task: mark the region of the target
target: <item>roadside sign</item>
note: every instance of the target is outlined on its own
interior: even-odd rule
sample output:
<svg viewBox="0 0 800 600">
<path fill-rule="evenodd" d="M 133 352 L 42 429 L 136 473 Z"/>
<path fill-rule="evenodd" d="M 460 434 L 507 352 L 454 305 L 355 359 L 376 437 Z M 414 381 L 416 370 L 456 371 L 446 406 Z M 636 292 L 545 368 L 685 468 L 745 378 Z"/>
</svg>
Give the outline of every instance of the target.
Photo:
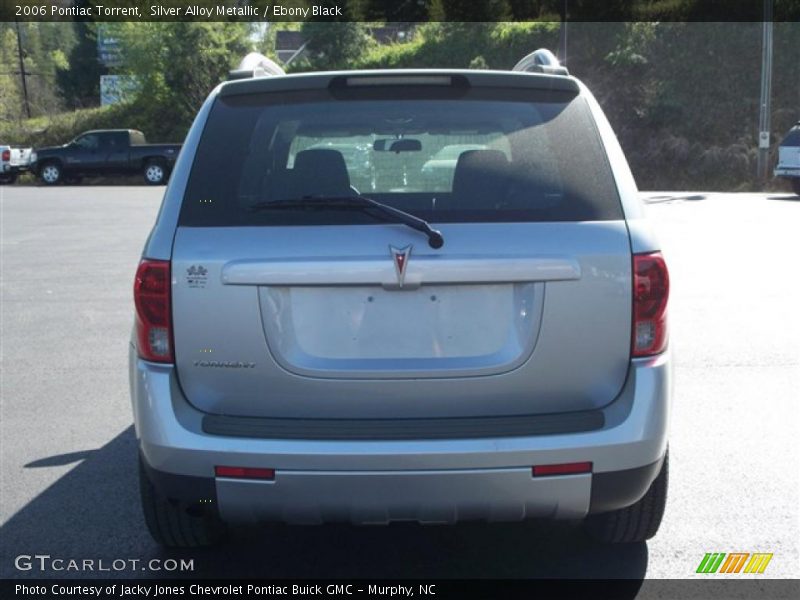
<svg viewBox="0 0 800 600">
<path fill-rule="evenodd" d="M 118 103 L 130 99 L 138 89 L 138 83 L 135 77 L 126 75 L 104 75 L 100 77 L 100 98 L 102 106 Z"/>
</svg>

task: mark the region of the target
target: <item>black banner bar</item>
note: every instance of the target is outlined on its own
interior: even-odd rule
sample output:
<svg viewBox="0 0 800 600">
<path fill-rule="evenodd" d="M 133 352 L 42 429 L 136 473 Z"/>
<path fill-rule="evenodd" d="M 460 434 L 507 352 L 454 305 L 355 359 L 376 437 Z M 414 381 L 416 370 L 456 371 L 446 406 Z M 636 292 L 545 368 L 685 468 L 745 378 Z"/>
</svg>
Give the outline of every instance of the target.
<svg viewBox="0 0 800 600">
<path fill-rule="evenodd" d="M 132 21 L 268 22 L 309 21 L 418 22 L 434 21 L 449 22 L 555 21 L 586 22 L 626 21 L 667 22 L 705 21 L 710 22 L 754 22 L 763 20 L 763 6 L 761 0 L 685 0 L 670 2 L 659 0 L 622 0 L 610 1 L 560 0 L 425 0 L 382 2 L 363 0 L 0 0 L 0 21 L 60 21 L 89 20 L 97 22 Z M 800 21 L 800 0 L 770 0 L 774 3 L 773 21 Z"/>
</svg>

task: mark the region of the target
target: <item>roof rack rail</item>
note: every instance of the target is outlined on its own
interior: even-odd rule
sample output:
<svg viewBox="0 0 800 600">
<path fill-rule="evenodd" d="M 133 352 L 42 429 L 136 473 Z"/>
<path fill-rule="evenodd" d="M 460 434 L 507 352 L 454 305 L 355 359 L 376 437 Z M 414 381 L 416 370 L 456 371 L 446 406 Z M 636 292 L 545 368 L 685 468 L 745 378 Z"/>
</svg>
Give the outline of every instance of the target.
<svg viewBox="0 0 800 600">
<path fill-rule="evenodd" d="M 285 71 L 276 63 L 262 54 L 255 52 L 251 52 L 244 57 L 236 69 L 229 72 L 229 80 L 234 80 L 268 76 L 285 75 Z"/>
<path fill-rule="evenodd" d="M 513 67 L 512 71 L 534 73 L 542 73 L 569 76 L 568 69 L 560 64 L 555 55 L 549 50 L 545 48 L 540 48 L 524 57 Z"/>
</svg>

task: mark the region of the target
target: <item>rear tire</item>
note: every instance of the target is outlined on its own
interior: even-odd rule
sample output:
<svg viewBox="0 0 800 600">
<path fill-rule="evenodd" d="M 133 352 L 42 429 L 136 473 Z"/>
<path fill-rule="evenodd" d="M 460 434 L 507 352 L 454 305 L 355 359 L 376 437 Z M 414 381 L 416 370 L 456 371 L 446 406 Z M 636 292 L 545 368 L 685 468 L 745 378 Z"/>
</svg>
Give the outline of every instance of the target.
<svg viewBox="0 0 800 600">
<path fill-rule="evenodd" d="M 794 193 L 798 196 L 800 196 L 800 177 L 796 178 L 792 178 L 792 186 Z"/>
<path fill-rule="evenodd" d="M 618 510 L 588 517 L 584 523 L 584 528 L 587 534 L 597 541 L 604 543 L 628 543 L 643 542 L 655 536 L 661 523 L 666 505 L 668 482 L 668 451 L 659 474 L 653 482 L 644 497 L 632 506 Z"/>
<path fill-rule="evenodd" d="M 0 185 L 12 184 L 16 182 L 17 176 L 17 172 L 12 172 L 0 176 Z"/>
<path fill-rule="evenodd" d="M 52 162 L 43 164 L 39 171 L 39 176 L 42 182 L 46 185 L 55 185 L 61 182 L 63 177 L 62 167 L 57 163 Z"/>
<path fill-rule="evenodd" d="M 144 167 L 143 174 L 145 182 L 149 185 L 162 185 L 166 183 L 167 177 L 167 169 L 161 161 L 151 160 L 146 163 Z"/>
<path fill-rule="evenodd" d="M 227 529 L 214 510 L 165 497 L 158 492 L 148 478 L 140 456 L 139 461 L 139 477 L 141 500 L 145 522 L 152 537 L 160 545 L 171 548 L 196 548 L 216 545 L 224 539 Z"/>
</svg>

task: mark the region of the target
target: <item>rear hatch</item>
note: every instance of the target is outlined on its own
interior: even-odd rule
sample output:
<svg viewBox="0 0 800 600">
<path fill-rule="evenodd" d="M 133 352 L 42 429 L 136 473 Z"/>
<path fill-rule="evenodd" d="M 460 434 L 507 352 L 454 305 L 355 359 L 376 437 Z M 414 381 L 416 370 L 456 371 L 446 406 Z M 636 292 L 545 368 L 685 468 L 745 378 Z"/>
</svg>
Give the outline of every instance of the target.
<svg viewBox="0 0 800 600">
<path fill-rule="evenodd" d="M 414 85 L 352 85 L 339 76 L 326 85 L 291 91 L 256 91 L 241 85 L 217 98 L 198 148 L 175 237 L 172 262 L 175 357 L 180 384 L 191 403 L 205 411 L 223 415 L 313 418 L 400 418 L 526 415 L 590 410 L 608 404 L 622 388 L 629 364 L 631 315 L 631 260 L 629 240 L 613 178 L 587 105 L 573 84 L 562 89 L 525 89 L 470 85 L 466 78 L 415 80 Z M 357 193 L 425 219 L 442 232 L 446 243 L 434 249 L 419 231 L 370 211 L 338 206 L 307 206 L 302 199 L 339 198 Z M 422 167 L 443 148 L 458 144 L 468 148 L 453 165 L 451 177 L 430 179 Z M 341 152 L 347 145 L 361 149 L 357 152 Z"/>
</svg>

